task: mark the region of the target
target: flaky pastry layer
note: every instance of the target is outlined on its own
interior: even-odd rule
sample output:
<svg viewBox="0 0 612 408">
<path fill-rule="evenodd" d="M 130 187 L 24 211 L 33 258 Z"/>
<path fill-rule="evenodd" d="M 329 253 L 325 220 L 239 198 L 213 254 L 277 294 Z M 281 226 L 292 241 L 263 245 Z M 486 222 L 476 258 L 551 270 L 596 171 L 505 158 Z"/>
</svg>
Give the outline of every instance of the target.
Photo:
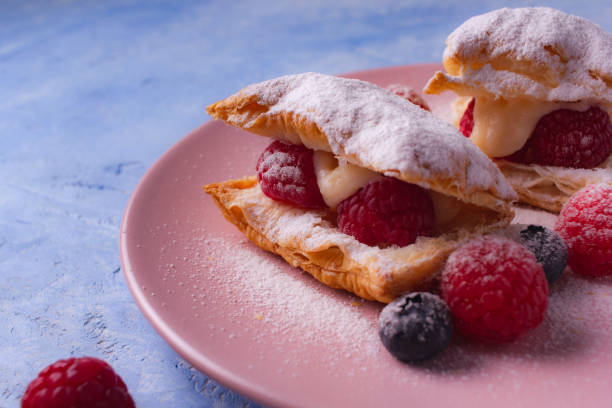
<svg viewBox="0 0 612 408">
<path fill-rule="evenodd" d="M 532 164 L 528 165 L 501 160 L 496 161 L 497 165 L 518 194 L 520 201 L 558 214 L 567 200 L 576 192 L 590 184 L 603 183 L 612 183 L 612 156 L 599 167 L 591 169 L 576 169 Z"/>
<path fill-rule="evenodd" d="M 437 237 L 419 237 L 415 243 L 404 247 L 381 248 L 368 246 L 341 232 L 335 227 L 332 213 L 325 211 L 305 210 L 282 204 L 266 197 L 262 192 L 255 177 L 205 185 L 204 189 L 213 199 L 227 220 L 231 222 L 255 244 L 265 250 L 279 255 L 293 266 L 301 268 L 328 286 L 347 290 L 363 298 L 387 303 L 405 292 L 425 287 L 437 274 L 452 251 L 462 243 L 477 235 L 496 230 L 508 224 L 511 219 L 506 214 L 479 208 L 466 203 L 454 221 L 446 226 Z"/>
<path fill-rule="evenodd" d="M 518 198 L 494 164 L 475 146 L 461 135 L 454 127 L 393 93 L 367 82 L 313 73 L 306 73 L 278 78 L 249 86 L 235 94 L 208 107 L 207 111 L 212 117 L 253 133 L 304 145 L 310 148 L 329 152 L 358 166 L 459 199 L 464 202 L 510 215 L 512 202 Z"/>
</svg>

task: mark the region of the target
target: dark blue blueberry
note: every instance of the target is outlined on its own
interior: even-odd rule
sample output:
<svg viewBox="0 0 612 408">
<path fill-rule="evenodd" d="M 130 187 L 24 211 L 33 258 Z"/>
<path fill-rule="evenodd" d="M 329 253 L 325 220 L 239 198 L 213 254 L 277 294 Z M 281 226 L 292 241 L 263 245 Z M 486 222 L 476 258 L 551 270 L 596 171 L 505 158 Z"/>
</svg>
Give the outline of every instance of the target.
<svg viewBox="0 0 612 408">
<path fill-rule="evenodd" d="M 446 348 L 450 341 L 452 329 L 450 312 L 447 306 L 440 297 L 426 292 L 415 292 L 401 296 L 386 306 L 380 314 L 378 325 L 380 338 L 383 344 L 392 355 L 401 361 L 413 362 L 429 358 L 437 354 Z"/>
<path fill-rule="evenodd" d="M 563 240 L 556 232 L 542 226 L 534 225 L 530 225 L 520 231 L 520 243 L 532 252 L 535 256 L 537 261 L 542 265 L 549 285 L 553 284 L 561 275 L 567 265 L 568 257 L 568 252 Z"/>
</svg>

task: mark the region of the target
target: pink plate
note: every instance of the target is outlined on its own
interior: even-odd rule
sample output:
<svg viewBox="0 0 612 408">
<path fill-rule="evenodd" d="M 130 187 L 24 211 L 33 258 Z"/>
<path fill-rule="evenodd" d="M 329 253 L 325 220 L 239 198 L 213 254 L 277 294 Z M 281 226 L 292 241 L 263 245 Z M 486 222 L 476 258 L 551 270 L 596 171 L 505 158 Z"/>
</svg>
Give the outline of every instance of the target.
<svg viewBox="0 0 612 408">
<path fill-rule="evenodd" d="M 208 122 L 182 139 L 153 165 L 135 189 L 123 217 L 120 246 L 123 269 L 131 292 L 146 317 L 166 341 L 191 364 L 219 382 L 259 402 L 271 406 L 320 407 L 324 406 L 379 407 L 393 406 L 526 407 L 610 406 L 612 399 L 612 280 L 586 280 L 568 272 L 552 288 L 547 318 L 539 328 L 513 344 L 494 347 L 471 344 L 456 338 L 449 349 L 432 361 L 416 365 L 405 365 L 392 358 L 379 342 L 376 325 L 381 304 L 363 301 L 348 293 L 327 288 L 309 276 L 249 243 L 221 214 L 200 187 L 205 184 L 253 174 L 256 158 L 269 141 L 217 122 Z M 439 65 L 418 65 L 365 71 L 348 75 L 381 84 L 403 83 L 420 90 Z M 518 209 L 518 221 L 552 225 L 556 217 L 536 210 Z M 426 98 L 435 113 L 448 118 L 451 94 Z"/>
</svg>

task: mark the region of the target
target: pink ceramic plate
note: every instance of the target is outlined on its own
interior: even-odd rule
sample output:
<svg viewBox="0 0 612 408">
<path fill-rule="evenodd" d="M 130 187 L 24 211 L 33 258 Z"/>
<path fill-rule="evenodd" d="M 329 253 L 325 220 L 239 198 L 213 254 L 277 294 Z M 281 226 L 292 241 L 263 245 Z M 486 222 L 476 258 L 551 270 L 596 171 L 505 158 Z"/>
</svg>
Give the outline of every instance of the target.
<svg viewBox="0 0 612 408">
<path fill-rule="evenodd" d="M 405 365 L 393 359 L 379 343 L 376 326 L 381 304 L 365 302 L 349 294 L 327 288 L 304 273 L 252 245 L 226 220 L 200 188 L 204 184 L 253 174 L 257 156 L 270 140 L 242 132 L 217 122 L 209 122 L 182 139 L 153 165 L 135 190 L 125 212 L 121 230 L 121 257 L 128 286 L 145 316 L 170 345 L 190 363 L 223 384 L 265 405 L 311 407 L 334 406 L 437 406 L 475 407 L 596 406 L 609 406 L 612 395 L 612 292 L 610 280 L 585 280 L 568 273 L 552 288 L 547 318 L 539 328 L 510 346 L 488 347 L 473 345 L 456 338 L 450 348 L 436 359 L 419 365 Z M 361 72 L 349 75 L 383 85 L 402 82 L 420 90 L 439 65 L 418 65 Z M 552 225 L 555 216 L 525 209 L 518 211 L 519 220 Z M 452 94 L 426 98 L 436 114 L 447 117 Z"/>
</svg>

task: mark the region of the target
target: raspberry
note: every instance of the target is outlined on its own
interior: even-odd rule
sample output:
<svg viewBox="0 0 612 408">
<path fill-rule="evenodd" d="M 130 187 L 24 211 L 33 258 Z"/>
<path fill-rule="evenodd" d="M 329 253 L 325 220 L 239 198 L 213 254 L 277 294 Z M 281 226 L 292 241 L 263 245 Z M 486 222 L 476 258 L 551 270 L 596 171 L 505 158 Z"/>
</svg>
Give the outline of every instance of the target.
<svg viewBox="0 0 612 408">
<path fill-rule="evenodd" d="M 592 168 L 597 166 L 607 159 L 612 152 L 612 124 L 608 113 L 596 107 L 592 107 L 584 112 L 565 109 L 556 110 L 540 118 L 532 134 L 523 148 L 511 155 L 503 158 L 510 161 L 528 164 L 533 163 L 543 165 L 556 166 L 572 168 Z"/>
<path fill-rule="evenodd" d="M 451 254 L 442 273 L 441 286 L 442 297 L 449 306 L 456 330 L 468 338 L 491 343 L 509 342 L 539 325 L 544 317 L 548 302 L 548 287 L 542 267 L 531 252 L 519 244 L 507 238 L 496 236 L 487 236 L 474 239 L 461 247 Z"/>
<path fill-rule="evenodd" d="M 378 323 L 379 335 L 384 346 L 397 359 L 408 362 L 421 360 L 429 358 L 443 351 L 449 344 L 451 337 L 452 329 L 450 312 L 447 306 L 439 297 L 427 292 L 416 292 L 401 296 L 386 306 L 381 312 Z"/>
<path fill-rule="evenodd" d="M 386 87 L 386 89 L 395 94 L 402 97 L 412 103 L 427 111 L 432 111 L 428 105 L 422 97 L 412 88 L 406 85 L 405 84 L 391 84 Z"/>
<path fill-rule="evenodd" d="M 462 134 L 467 137 L 470 137 L 473 129 L 474 124 L 473 113 L 475 105 L 475 98 L 472 98 L 467 107 L 460 121 L 459 128 Z"/>
<path fill-rule="evenodd" d="M 38 375 L 28 386 L 21 400 L 21 408 L 134 408 L 135 404 L 127 389 L 126 385 L 122 380 L 106 362 L 92 357 L 83 357 L 60 360 L 43 369 Z"/>
<path fill-rule="evenodd" d="M 594 184 L 586 187 L 574 194 L 565 204 L 555 224 L 555 229 L 563 239 L 568 249 L 569 257 L 568 262 L 574 272 L 583 275 L 596 277 L 601 276 L 612 275 L 612 184 Z"/>
<path fill-rule="evenodd" d="M 259 183 L 264 194 L 273 199 L 291 205 L 303 208 L 315 209 L 324 208 L 325 204 L 317 184 L 313 161 L 313 151 L 304 146 L 291 144 L 280 141 L 273 141 L 259 157 L 256 167 Z"/>
<path fill-rule="evenodd" d="M 427 191 L 415 185 L 403 182 L 391 177 L 387 177 L 382 180 L 371 182 L 338 204 L 337 210 L 338 214 L 337 221 L 339 229 L 344 233 L 352 236 L 360 242 L 372 246 L 385 246 L 394 245 L 403 246 L 411 244 L 416 241 L 417 236 L 432 236 L 434 231 L 434 213 L 432 200 Z"/>
<path fill-rule="evenodd" d="M 529 225 L 520 231 L 520 244 L 524 246 L 534 254 L 538 262 L 542 265 L 547 281 L 549 285 L 553 284 L 561 275 L 567 265 L 568 255 L 567 249 L 563 240 L 558 234 L 551 230 L 542 226 L 534 225 Z"/>
</svg>

